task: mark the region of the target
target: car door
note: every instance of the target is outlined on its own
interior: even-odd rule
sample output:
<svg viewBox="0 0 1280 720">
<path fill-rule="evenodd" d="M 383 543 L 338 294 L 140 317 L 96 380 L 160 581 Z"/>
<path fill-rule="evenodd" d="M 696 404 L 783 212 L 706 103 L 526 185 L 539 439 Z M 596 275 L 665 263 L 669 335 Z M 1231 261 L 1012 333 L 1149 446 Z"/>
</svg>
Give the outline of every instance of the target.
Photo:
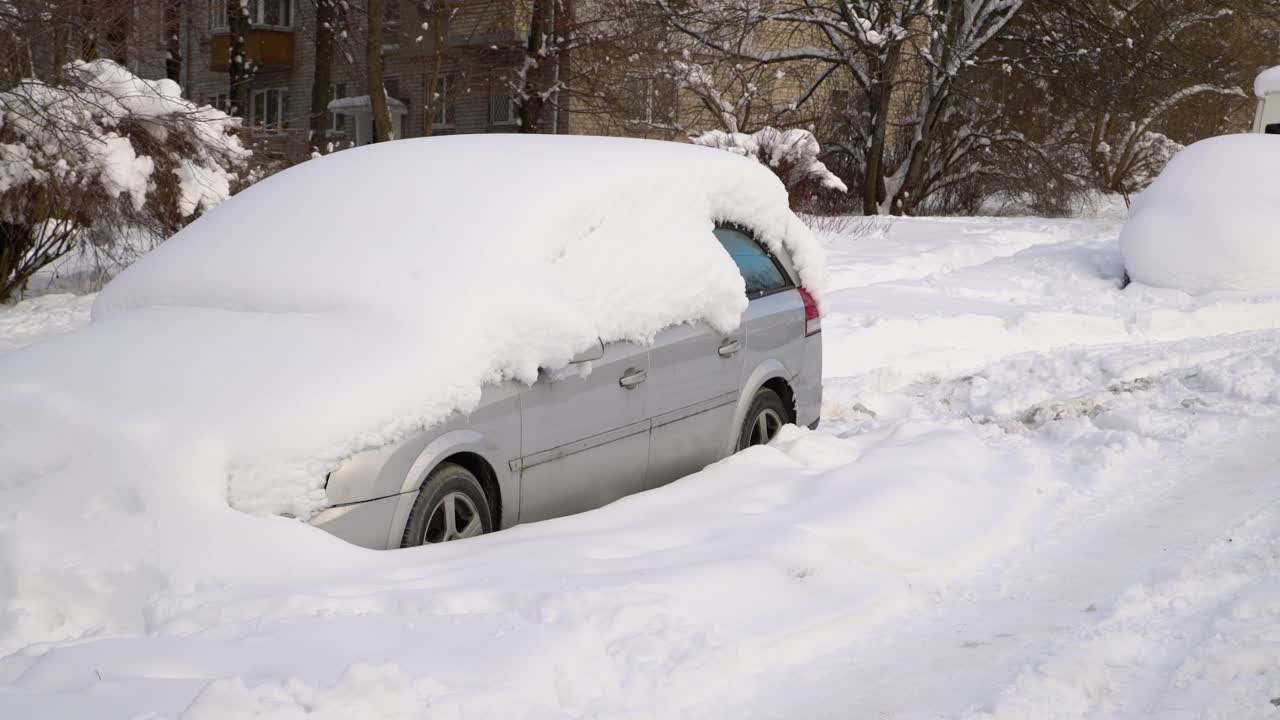
<svg viewBox="0 0 1280 720">
<path fill-rule="evenodd" d="M 651 370 L 648 385 L 648 409 L 652 422 L 647 487 L 657 487 L 697 471 L 721 458 L 725 452 L 742 373 L 745 332 L 742 327 L 725 336 L 703 323 L 668 328 L 658 334 L 650 351 Z"/>
<path fill-rule="evenodd" d="M 715 230 L 716 236 L 738 266 L 743 276 L 749 303 L 743 318 L 746 336 L 743 358 L 743 373 L 750 374 L 761 364 L 771 359 L 780 362 L 792 376 L 802 367 L 805 335 L 805 304 L 794 282 L 778 260 L 774 257 L 743 228 L 721 227 Z"/>
<path fill-rule="evenodd" d="M 644 489 L 649 446 L 649 420 L 645 409 L 646 383 L 649 370 L 648 348 L 631 343 L 619 342 L 606 345 L 601 358 L 591 361 L 589 370 L 583 364 L 541 373 L 539 379 L 521 394 L 522 456 L 511 464 L 521 475 L 520 522 L 530 522 L 580 512 L 600 506 Z"/>
</svg>

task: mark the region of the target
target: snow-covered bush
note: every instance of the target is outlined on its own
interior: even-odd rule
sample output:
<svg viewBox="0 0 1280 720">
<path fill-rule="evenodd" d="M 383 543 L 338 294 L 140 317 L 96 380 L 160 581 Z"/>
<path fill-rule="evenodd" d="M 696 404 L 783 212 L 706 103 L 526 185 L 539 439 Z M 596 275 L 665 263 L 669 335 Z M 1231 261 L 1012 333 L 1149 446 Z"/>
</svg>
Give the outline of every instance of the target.
<svg viewBox="0 0 1280 720">
<path fill-rule="evenodd" d="M 0 94 L 0 302 L 15 295 L 35 271 L 84 244 L 111 244 L 128 231 L 145 231 L 164 238 L 231 195 L 250 155 L 234 133 L 240 122 L 209 106 L 200 107 L 182 98 L 179 86 L 170 80 L 142 80 L 112 60 L 75 61 L 65 66 L 61 86 L 30 79 Z"/>
<path fill-rule="evenodd" d="M 821 147 L 812 132 L 799 128 L 784 130 L 766 127 L 754 133 L 730 133 L 718 130 L 709 131 L 692 138 L 692 142 L 699 145 L 721 149 L 755 159 L 770 168 L 783 182 L 788 191 L 793 209 L 797 208 L 821 191 L 847 192 L 848 188 L 842 180 L 828 169 L 819 158 Z"/>
<path fill-rule="evenodd" d="M 1167 168 L 1139 198 L 1121 236 L 1121 246 L 1127 271 L 1135 282 L 1199 293 L 1223 290 L 1280 290 L 1280 189 L 1273 180 L 1280 165 L 1280 137 L 1244 134 L 1218 137 L 1196 143 L 1177 154 Z"/>
</svg>

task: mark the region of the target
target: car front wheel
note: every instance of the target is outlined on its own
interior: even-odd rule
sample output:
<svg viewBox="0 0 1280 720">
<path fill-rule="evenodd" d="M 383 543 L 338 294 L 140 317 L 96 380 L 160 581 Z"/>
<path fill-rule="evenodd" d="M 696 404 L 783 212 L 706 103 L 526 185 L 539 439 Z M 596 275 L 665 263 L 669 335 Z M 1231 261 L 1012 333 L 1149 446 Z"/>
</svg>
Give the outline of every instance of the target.
<svg viewBox="0 0 1280 720">
<path fill-rule="evenodd" d="M 767 444 L 775 437 L 788 416 L 784 403 L 777 393 L 767 388 L 762 388 L 756 393 L 746 414 L 740 431 L 736 450 L 742 450 L 748 447 Z"/>
<path fill-rule="evenodd" d="M 451 463 L 442 463 L 431 472 L 423 483 L 409 517 L 402 540 L 402 547 L 440 543 L 472 537 L 492 531 L 492 521 L 488 503 L 483 489 L 477 478 L 467 468 Z"/>
</svg>

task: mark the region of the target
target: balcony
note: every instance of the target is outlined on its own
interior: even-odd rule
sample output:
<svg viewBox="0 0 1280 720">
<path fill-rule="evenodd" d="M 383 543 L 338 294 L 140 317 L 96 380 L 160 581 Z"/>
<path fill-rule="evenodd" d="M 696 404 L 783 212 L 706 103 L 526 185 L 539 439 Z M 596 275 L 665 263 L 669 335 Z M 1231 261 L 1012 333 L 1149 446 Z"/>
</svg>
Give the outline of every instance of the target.
<svg viewBox="0 0 1280 720">
<path fill-rule="evenodd" d="M 263 69 L 287 69 L 293 66 L 295 38 L 292 30 L 253 28 L 249 32 L 246 41 L 248 58 L 256 65 Z M 220 33 L 210 37 L 210 70 L 217 71 L 227 70 L 229 62 L 231 43 L 231 33 Z"/>
</svg>

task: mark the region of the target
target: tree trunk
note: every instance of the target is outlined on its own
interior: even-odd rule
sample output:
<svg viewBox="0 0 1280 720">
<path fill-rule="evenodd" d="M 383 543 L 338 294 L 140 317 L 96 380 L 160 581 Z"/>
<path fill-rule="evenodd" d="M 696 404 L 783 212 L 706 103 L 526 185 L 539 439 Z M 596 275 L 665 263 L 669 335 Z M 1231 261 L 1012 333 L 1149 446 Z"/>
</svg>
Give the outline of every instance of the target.
<svg viewBox="0 0 1280 720">
<path fill-rule="evenodd" d="M 91 60 L 97 57 L 97 38 L 96 34 L 97 26 L 96 10 L 93 0 L 80 0 L 80 59 Z"/>
<path fill-rule="evenodd" d="M 228 96 L 229 114 L 243 118 L 249 116 L 248 97 L 248 83 L 250 76 L 250 67 L 247 55 L 247 38 L 250 28 L 250 20 L 248 13 L 247 0 L 228 0 L 227 6 L 228 18 L 228 25 L 231 35 L 231 41 L 228 62 Z"/>
<path fill-rule="evenodd" d="M 868 104 L 873 119 L 872 136 L 866 160 L 866 168 L 863 186 L 863 215 L 880 214 L 882 204 L 886 198 L 887 190 L 885 182 L 885 160 L 888 131 L 892 113 L 892 102 L 897 86 L 897 73 L 903 45 L 899 42 L 886 53 L 884 62 L 874 65 L 871 74 L 875 81 L 868 98 Z"/>
<path fill-rule="evenodd" d="M 435 2 L 427 10 L 427 25 L 432 35 L 431 55 L 426 72 L 426 93 L 424 135 L 429 136 L 435 132 L 435 113 L 442 105 L 445 109 L 446 122 L 452 119 L 448 117 L 449 99 L 445 96 L 454 91 L 452 87 L 444 87 L 445 94 L 436 94 L 442 74 L 445 47 L 448 41 L 447 31 L 447 21 L 451 11 L 444 3 Z"/>
<path fill-rule="evenodd" d="M 890 105 L 893 93 L 893 84 L 886 82 L 880 82 L 877 87 L 870 104 L 872 116 L 873 128 L 872 140 L 868 150 L 863 188 L 863 215 L 875 215 L 880 213 L 880 206 L 886 192 L 884 177 L 884 159 L 887 134 L 890 117 Z"/>
<path fill-rule="evenodd" d="M 181 0 L 165 0 L 163 14 L 166 53 L 165 64 L 165 74 L 166 78 L 175 82 L 181 83 L 182 51 L 180 39 L 181 34 L 182 4 Z"/>
<path fill-rule="evenodd" d="M 525 63 L 520 91 L 521 95 L 518 99 L 520 133 L 536 133 L 540 131 L 541 117 L 545 102 L 539 80 L 547 59 L 546 35 L 552 29 L 554 10 L 552 6 L 555 0 L 533 0 L 527 41 Z"/>
<path fill-rule="evenodd" d="M 331 100 L 331 69 L 337 23 L 336 0 L 316 0 L 315 31 L 315 45 L 313 77 L 311 88 L 308 143 L 310 154 L 324 153 L 327 149 L 328 115 L 328 105 Z"/>
<path fill-rule="evenodd" d="M 366 50 L 367 84 L 373 118 L 374 137 L 372 142 L 384 142 L 391 140 L 391 121 L 384 86 L 382 52 L 383 42 L 384 0 L 369 0 L 367 4 L 367 35 Z"/>
</svg>

